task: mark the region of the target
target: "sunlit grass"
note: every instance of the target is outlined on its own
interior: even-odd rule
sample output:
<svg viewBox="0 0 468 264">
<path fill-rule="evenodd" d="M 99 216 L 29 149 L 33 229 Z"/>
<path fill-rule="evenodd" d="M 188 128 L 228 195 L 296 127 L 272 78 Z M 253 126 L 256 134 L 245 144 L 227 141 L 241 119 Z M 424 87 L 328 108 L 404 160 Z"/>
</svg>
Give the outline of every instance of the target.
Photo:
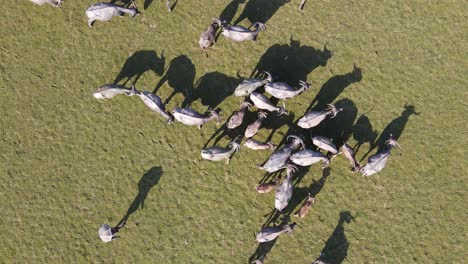
<svg viewBox="0 0 468 264">
<path fill-rule="evenodd" d="M 6 263 L 67 262 L 246 263 L 257 248 L 254 233 L 259 231 L 273 207 L 274 194 L 256 194 L 254 187 L 264 174 L 256 165 L 265 161 L 271 152 L 255 152 L 243 147 L 227 165 L 202 160 L 199 151 L 218 128 L 211 122 L 200 130 L 177 123 L 168 126 L 136 97 L 120 96 L 107 101 L 94 100 L 91 93 L 100 85 L 113 82 L 129 57 L 138 51 L 149 50 L 165 56 L 165 73 L 174 58 L 184 55 L 192 62 L 195 75 L 183 70 L 174 77 L 187 85 L 214 71 L 230 78 L 248 77 L 264 54 L 269 54 L 283 78 L 295 79 L 303 75 L 312 86 L 310 90 L 286 103 L 287 109 L 298 119 L 320 91 L 329 96 L 327 89 L 344 88 L 333 101 L 347 100 L 348 114 L 340 121 L 352 128 L 364 113 L 374 130 L 401 134 L 398 140 L 402 148 L 393 150 L 387 166 L 382 172 L 368 178 L 350 172 L 348 162 L 341 156 L 332 161 L 330 175 L 316 197 L 316 202 L 310 213 L 299 224 L 292 237 L 281 236 L 268 254 L 267 263 L 312 263 L 328 243 L 338 246 L 336 258 L 352 263 L 463 263 L 467 257 L 466 218 L 467 155 L 466 148 L 467 75 L 465 13 L 467 5 L 461 1 L 444 1 L 430 4 L 417 1 L 308 1 L 302 14 L 298 9 L 299 1 L 292 1 L 278 9 L 267 22 L 267 30 L 259 35 L 258 41 L 239 44 L 220 38 L 215 46 L 206 53 L 199 50 L 197 45 L 199 34 L 231 1 L 179 1 L 172 13 L 167 12 L 163 1 L 155 1 L 134 20 L 127 17 L 96 23 L 94 28 L 88 28 L 84 11 L 92 1 L 66 1 L 62 9 L 35 5 L 27 1 L 5 1 L 1 18 L 0 61 L 1 114 L 0 194 L 2 199 L 0 259 Z M 102 223 L 117 224 L 124 216 L 137 195 L 139 181 L 152 167 L 162 167 L 161 179 L 148 193 L 144 205 L 133 213 L 115 241 L 105 244 L 97 238 L 97 229 Z M 138 89 L 152 91 L 163 77 L 147 70 L 136 83 Z M 296 187 L 304 195 L 307 187 L 322 177 L 320 166 L 312 166 Z M 241 99 L 229 95 L 219 105 L 224 121 L 239 106 Z M 389 127 L 392 121 L 402 116 L 405 104 L 412 105 L 419 115 L 410 114 L 405 122 Z M 362 70 L 362 78 L 342 87 L 350 79 L 338 77 L 352 72 L 354 63 Z M 325 63 L 319 64 L 309 52 L 323 53 L 325 45 L 333 54 Z M 280 143 L 289 128 L 285 123 L 272 136 L 273 143 Z M 329 119 L 321 130 L 333 135 L 341 123 Z M 185 99 L 183 93 L 177 93 L 167 105 L 168 110 L 181 105 Z M 164 100 L 174 91 L 166 82 L 156 93 Z M 191 104 L 198 112 L 207 110 L 203 95 Z M 353 221 L 339 225 L 341 211 L 350 211 Z M 360 160 L 371 146 L 365 141 L 357 155 Z M 256 139 L 267 139 L 272 130 L 261 130 Z M 234 21 L 245 9 L 246 3 L 239 5 Z M 231 140 L 225 136 L 217 144 L 224 146 Z M 352 135 L 348 142 L 353 147 L 358 141 Z"/>
</svg>

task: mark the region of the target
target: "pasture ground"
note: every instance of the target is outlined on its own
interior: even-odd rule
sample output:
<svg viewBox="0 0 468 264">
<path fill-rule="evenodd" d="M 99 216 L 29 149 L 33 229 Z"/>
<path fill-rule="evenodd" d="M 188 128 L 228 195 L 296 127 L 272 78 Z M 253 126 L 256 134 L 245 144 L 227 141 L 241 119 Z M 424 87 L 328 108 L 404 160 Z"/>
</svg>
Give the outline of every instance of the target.
<svg viewBox="0 0 468 264">
<path fill-rule="evenodd" d="M 326 172 L 317 166 L 300 172 L 290 212 L 294 212 L 308 192 L 316 193 L 316 203 L 308 216 L 300 221 L 292 237 L 284 236 L 261 249 L 268 251 L 267 263 L 312 263 L 324 248 L 333 263 L 461 263 L 467 260 L 467 136 L 467 3 L 463 1 L 308 1 L 303 12 L 298 12 L 299 1 L 292 1 L 275 10 L 277 1 L 270 1 L 267 8 L 223 0 L 179 1 L 172 13 L 167 12 L 162 1 L 155 1 L 135 19 L 119 18 L 88 28 L 84 11 L 93 1 L 65 1 L 62 9 L 15 0 L 2 3 L 0 51 L 0 132 L 1 262 L 32 263 L 111 262 L 120 263 L 246 263 L 258 248 L 254 238 L 273 207 L 274 193 L 258 195 L 253 188 L 265 174 L 254 165 L 266 160 L 270 152 L 255 152 L 242 147 L 228 165 L 201 160 L 199 152 L 218 128 L 211 122 L 200 130 L 177 123 L 168 126 L 136 97 L 119 96 L 105 102 L 94 99 L 91 94 L 98 86 L 118 79 L 122 84 L 128 77 L 141 90 L 155 91 L 164 100 L 176 89 L 167 109 L 187 103 L 185 94 L 193 108 L 204 112 L 212 103 L 221 108 L 224 121 L 238 106 L 241 99 L 229 95 L 241 77 L 248 77 L 256 67 L 270 67 L 285 80 L 296 82 L 304 76 L 312 85 L 311 90 L 285 103 L 293 118 L 270 118 L 269 129 L 262 130 L 256 138 L 261 140 L 270 136 L 275 143 L 281 142 L 291 123 L 298 119 L 311 104 L 340 103 L 346 110 L 322 125 L 319 131 L 327 135 L 350 135 L 349 144 L 363 143 L 357 154 L 360 160 L 371 147 L 372 137 L 395 133 L 402 148 L 394 150 L 384 171 L 368 178 L 350 173 L 347 161 L 338 156 Z M 205 54 L 197 46 L 199 34 L 222 11 L 234 21 L 244 13 L 248 15 L 240 24 L 249 25 L 248 17 L 267 16 L 267 31 L 260 34 L 257 41 L 238 44 L 219 38 L 218 43 Z M 127 213 L 131 214 L 117 241 L 104 244 L 97 237 L 97 229 L 102 223 L 117 224 Z M 217 144 L 224 147 L 230 140 L 224 136 Z M 354 63 L 361 73 L 353 72 Z M 142 10 L 144 1 L 136 1 Z M 190 88 L 201 79 L 197 88 Z"/>
</svg>

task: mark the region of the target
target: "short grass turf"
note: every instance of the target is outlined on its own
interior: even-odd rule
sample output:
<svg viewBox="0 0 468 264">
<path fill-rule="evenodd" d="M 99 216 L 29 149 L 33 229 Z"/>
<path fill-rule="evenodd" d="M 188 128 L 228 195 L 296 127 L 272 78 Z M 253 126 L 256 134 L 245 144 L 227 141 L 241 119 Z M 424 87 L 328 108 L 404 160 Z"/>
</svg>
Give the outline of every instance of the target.
<svg viewBox="0 0 468 264">
<path fill-rule="evenodd" d="M 2 3 L 0 50 L 0 132 L 0 175 L 1 219 L 0 261 L 6 263 L 45 263 L 100 262 L 123 263 L 246 263 L 260 254 L 267 253 L 266 263 L 311 263 L 323 252 L 330 263 L 462 263 L 467 259 L 466 203 L 467 177 L 466 121 L 467 103 L 467 3 L 463 1 L 308 1 L 303 12 L 298 11 L 299 1 L 178 1 L 172 13 L 165 10 L 164 1 L 154 1 L 143 11 L 144 1 L 136 1 L 143 13 L 133 20 L 125 16 L 88 28 L 84 11 L 93 1 L 66 1 L 61 9 L 15 0 Z M 210 106 L 219 107 L 224 121 L 242 100 L 230 94 L 240 79 L 268 68 L 282 79 L 294 84 L 301 78 L 312 84 L 311 89 L 286 103 L 291 116 L 279 119 L 272 116 L 256 138 L 280 143 L 292 125 L 310 106 L 316 109 L 332 102 L 345 108 L 335 119 L 326 121 L 314 132 L 342 139 L 346 136 L 350 145 L 361 145 L 357 153 L 358 160 L 376 152 L 374 141 L 381 142 L 391 133 L 397 137 L 402 148 L 393 150 L 386 168 L 376 175 L 365 177 L 350 172 L 347 160 L 338 156 L 324 172 L 318 165 L 299 171 L 293 200 L 286 211 L 293 214 L 309 191 L 316 195 L 316 204 L 304 219 L 277 217 L 270 225 L 279 224 L 284 219 L 300 223 L 292 237 L 284 235 L 275 242 L 258 247 L 254 235 L 266 221 L 273 208 L 274 194 L 257 194 L 253 188 L 265 174 L 255 166 L 268 158 L 269 151 L 256 152 L 243 147 L 228 164 L 201 160 L 200 151 L 204 144 L 226 146 L 232 135 L 214 134 L 221 127 L 209 122 L 200 130 L 177 123 L 168 126 L 136 97 L 119 96 L 107 101 L 94 100 L 92 93 L 98 86 L 116 81 L 129 85 L 134 82 L 140 90 L 154 91 L 164 100 L 171 97 L 167 109 L 187 104 L 202 112 Z M 220 37 L 216 45 L 207 52 L 200 51 L 197 45 L 199 35 L 215 16 L 248 25 L 255 20 L 266 21 L 267 30 L 260 34 L 257 41 L 237 44 Z M 117 240 L 103 244 L 97 236 L 97 228 L 104 223 L 115 225 L 127 215 L 128 219 Z"/>
</svg>

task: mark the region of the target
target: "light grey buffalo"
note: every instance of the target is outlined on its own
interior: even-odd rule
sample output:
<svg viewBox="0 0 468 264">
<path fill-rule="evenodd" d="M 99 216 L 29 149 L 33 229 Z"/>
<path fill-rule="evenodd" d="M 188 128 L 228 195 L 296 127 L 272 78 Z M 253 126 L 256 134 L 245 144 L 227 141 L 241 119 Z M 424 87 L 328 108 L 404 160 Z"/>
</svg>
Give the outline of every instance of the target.
<svg viewBox="0 0 468 264">
<path fill-rule="evenodd" d="M 255 41 L 257 36 L 258 35 L 260 31 L 266 31 L 266 27 L 263 23 L 257 22 L 251 26 L 255 28 L 254 29 L 253 31 L 248 28 L 238 25 L 236 25 L 224 26 L 222 30 L 222 35 L 228 39 L 229 39 L 236 42 L 241 42 L 249 40 L 251 40 Z"/>
<path fill-rule="evenodd" d="M 335 144 L 328 138 L 321 136 L 316 136 L 311 138 L 314 145 L 321 149 L 325 150 L 329 152 L 333 155 L 334 155 L 338 154 L 338 150 Z"/>
<path fill-rule="evenodd" d="M 199 41 L 199 45 L 201 49 L 205 50 L 213 45 L 215 42 L 216 37 L 215 37 L 217 29 L 221 26 L 222 26 L 223 22 L 217 18 L 213 18 L 213 21 L 207 29 L 201 33 Z"/>
<path fill-rule="evenodd" d="M 304 143 L 300 137 L 293 135 L 291 135 L 287 137 L 288 140 L 292 138 L 292 142 L 281 147 L 272 153 L 272 154 L 263 166 L 257 166 L 261 169 L 265 170 L 270 173 L 276 172 L 284 167 L 292 152 L 301 146 L 304 146 Z"/>
<path fill-rule="evenodd" d="M 32 2 L 39 5 L 42 5 L 47 3 L 48 4 L 55 7 L 61 7 L 62 5 L 62 0 L 29 0 Z"/>
<path fill-rule="evenodd" d="M 229 119 L 226 126 L 227 126 L 228 129 L 233 129 L 241 125 L 243 121 L 245 114 L 250 106 L 252 105 L 248 102 L 242 102 L 240 106 L 240 110 L 233 113 L 232 115 Z"/>
<path fill-rule="evenodd" d="M 111 3 L 101 2 L 91 6 L 86 10 L 86 14 L 88 18 L 88 24 L 91 28 L 96 20 L 102 21 L 106 21 L 110 20 L 113 16 L 122 16 L 125 14 L 129 14 L 132 19 L 138 14 L 138 10 L 135 8 L 128 8 L 117 5 Z"/>
<path fill-rule="evenodd" d="M 278 211 L 282 211 L 288 204 L 292 196 L 293 192 L 293 185 L 292 181 L 293 173 L 297 171 L 297 167 L 294 166 L 290 164 L 289 164 L 285 166 L 287 170 L 287 173 L 286 177 L 278 187 L 275 192 L 275 207 Z"/>
<path fill-rule="evenodd" d="M 354 172 L 359 171 L 361 167 L 360 166 L 359 162 L 356 160 L 354 151 L 346 142 L 341 148 L 341 153 L 343 153 L 343 154 L 350 163 L 352 167 L 351 171 L 352 170 Z"/>
<path fill-rule="evenodd" d="M 328 157 L 319 152 L 308 149 L 304 149 L 296 152 L 291 155 L 290 160 L 295 164 L 301 166 L 309 166 L 318 162 L 322 161 L 322 167 L 325 167 L 329 165 L 330 161 Z"/>
<path fill-rule="evenodd" d="M 260 93 L 254 92 L 252 92 L 249 97 L 250 99 L 258 109 L 267 110 L 271 112 L 277 112 L 279 116 L 280 115 L 284 114 L 288 114 L 284 107 L 279 107 L 275 105 L 264 95 Z"/>
<path fill-rule="evenodd" d="M 381 151 L 374 155 L 369 158 L 367 164 L 363 167 L 360 170 L 363 176 L 370 176 L 382 170 L 385 166 L 389 156 L 392 148 L 396 146 L 400 147 L 396 140 L 390 135 L 390 139 L 385 142 L 386 144 L 386 148 L 382 151 Z"/>
<path fill-rule="evenodd" d="M 131 96 L 135 94 L 135 91 L 124 86 L 115 84 L 107 84 L 100 87 L 93 93 L 93 97 L 97 99 L 109 99 L 115 96 L 120 94 L 124 94 L 128 96 Z"/>
<path fill-rule="evenodd" d="M 132 92 L 138 96 L 144 103 L 144 104 L 154 112 L 161 115 L 166 121 L 166 123 L 170 124 L 173 123 L 174 118 L 170 113 L 166 111 L 165 106 L 162 101 L 160 97 L 150 92 L 146 91 L 140 92 L 132 85 Z"/>
<path fill-rule="evenodd" d="M 279 236 L 282 234 L 287 233 L 291 233 L 294 229 L 296 225 L 296 223 L 292 223 L 292 224 L 274 227 L 266 227 L 261 230 L 256 236 L 256 241 L 260 243 L 267 242 L 274 240 Z"/>
<path fill-rule="evenodd" d="M 331 104 L 328 104 L 328 108 L 324 110 L 320 111 L 312 111 L 308 112 L 302 117 L 298 120 L 298 126 L 302 128 L 306 129 L 318 126 L 322 121 L 326 119 L 327 115 L 333 118 L 337 115 L 337 113 L 343 110 L 342 108 L 341 108 L 337 110 L 335 106 Z"/>
<path fill-rule="evenodd" d="M 228 164 L 232 156 L 235 152 L 239 151 L 240 147 L 239 143 L 233 141 L 229 144 L 228 148 L 224 148 L 216 146 L 201 150 L 201 155 L 203 159 L 214 161 L 219 161 L 225 159 Z"/>
<path fill-rule="evenodd" d="M 235 89 L 235 93 L 234 91 L 235 96 L 248 96 L 254 91 L 258 88 L 272 81 L 272 77 L 270 73 L 268 72 L 263 72 L 268 76 L 264 79 L 252 78 L 244 79 Z"/>
<path fill-rule="evenodd" d="M 214 110 L 209 111 L 209 115 L 205 116 L 190 108 L 181 108 L 175 107 L 172 113 L 175 119 L 176 120 L 186 125 L 192 126 L 196 125 L 200 129 L 206 123 L 214 119 L 216 119 L 218 124 L 220 123 L 220 119 L 218 111 Z"/>
<path fill-rule="evenodd" d="M 262 123 L 266 118 L 267 117 L 267 113 L 262 111 L 259 111 L 257 120 L 256 120 L 247 127 L 244 134 L 246 138 L 249 138 L 254 136 L 258 131 Z"/>
<path fill-rule="evenodd" d="M 300 81 L 300 88 L 296 89 L 286 83 L 282 82 L 271 82 L 266 84 L 265 87 L 265 91 L 270 94 L 274 97 L 279 99 L 283 99 L 283 100 L 294 97 L 303 92 L 303 91 L 307 91 L 310 87 L 310 84 L 307 83 L 303 81 Z"/>
<path fill-rule="evenodd" d="M 254 150 L 258 150 L 275 149 L 277 146 L 275 144 L 270 141 L 268 142 L 260 142 L 256 140 L 250 138 L 246 140 L 247 141 L 243 144 L 247 147 Z"/>
</svg>

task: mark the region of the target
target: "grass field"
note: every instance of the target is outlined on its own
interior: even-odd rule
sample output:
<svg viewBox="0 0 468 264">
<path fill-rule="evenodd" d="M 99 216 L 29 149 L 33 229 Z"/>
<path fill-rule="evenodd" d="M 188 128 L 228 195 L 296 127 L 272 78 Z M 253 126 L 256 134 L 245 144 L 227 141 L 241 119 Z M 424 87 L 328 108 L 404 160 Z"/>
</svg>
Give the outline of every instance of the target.
<svg viewBox="0 0 468 264">
<path fill-rule="evenodd" d="M 360 1 L 354 0 L 308 1 L 303 12 L 298 11 L 299 0 L 289 2 L 258 0 L 244 1 L 180 0 L 171 14 L 165 9 L 164 1 L 154 1 L 143 11 L 143 0 L 136 0 L 143 14 L 132 20 L 127 17 L 96 23 L 93 28 L 88 28 L 84 11 L 93 1 L 66 1 L 61 9 L 15 0 L 4 1 L 0 25 L 0 107 L 1 111 L 0 172 L 1 224 L 0 263 L 67 263 L 100 262 L 123 263 L 247 263 L 259 253 L 268 253 L 266 263 L 312 263 L 323 251 L 332 263 L 465 263 L 468 257 L 466 219 L 468 161 L 466 133 L 467 129 L 467 1 Z M 348 161 L 338 156 L 326 171 L 317 166 L 300 170 L 296 179 L 294 197 L 286 212 L 294 213 L 309 192 L 316 194 L 316 204 L 303 220 L 290 217 L 299 224 L 292 237 L 282 235 L 276 242 L 258 247 L 254 235 L 266 221 L 273 208 L 274 193 L 259 195 L 253 188 L 265 174 L 255 166 L 268 158 L 270 151 L 256 152 L 243 147 L 228 164 L 201 160 L 200 149 L 215 144 L 225 146 L 230 140 L 229 135 L 215 134 L 222 127 L 210 122 L 200 130 L 177 123 L 168 126 L 136 97 L 118 96 L 105 102 L 94 99 L 91 93 L 100 85 L 117 81 L 128 85 L 135 82 L 138 89 L 154 91 L 164 100 L 171 97 L 167 109 L 187 103 L 202 113 L 210 106 L 218 106 L 225 121 L 242 100 L 230 94 L 241 79 L 264 69 L 270 69 L 283 80 L 295 84 L 302 78 L 312 84 L 311 90 L 285 103 L 292 115 L 282 118 L 270 117 L 256 139 L 280 143 L 294 122 L 310 107 L 317 108 L 332 102 L 345 108 L 336 118 L 324 122 L 315 132 L 341 140 L 347 136 L 352 147 L 359 143 L 358 160 L 362 158 L 392 132 L 403 148 L 393 150 L 387 166 L 382 172 L 367 178 L 350 172 Z M 213 17 L 221 16 L 246 26 L 255 19 L 266 21 L 267 31 L 261 33 L 256 42 L 234 43 L 220 37 L 216 45 L 206 53 L 199 50 L 197 40 Z M 103 244 L 97 236 L 97 228 L 104 223 L 115 225 L 123 218 L 128 218 L 126 225 L 119 233 L 120 239 Z M 271 225 L 282 222 L 279 216 Z"/>
</svg>

